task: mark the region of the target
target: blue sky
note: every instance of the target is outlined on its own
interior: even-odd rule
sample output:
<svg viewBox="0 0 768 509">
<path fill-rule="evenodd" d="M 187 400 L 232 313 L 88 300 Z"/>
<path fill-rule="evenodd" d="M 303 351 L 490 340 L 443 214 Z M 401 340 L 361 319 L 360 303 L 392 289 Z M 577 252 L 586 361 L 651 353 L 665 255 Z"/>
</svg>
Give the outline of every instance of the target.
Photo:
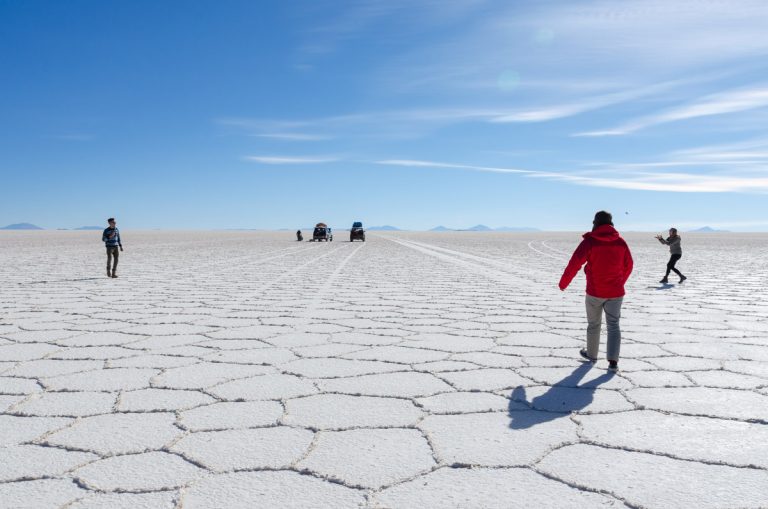
<svg viewBox="0 0 768 509">
<path fill-rule="evenodd" d="M 0 1 L 0 171 L 1 177 L 0 224 L 31 222 L 50 228 L 98 225 L 114 214 L 122 228 L 302 228 L 321 220 L 342 228 L 355 220 L 411 228 L 489 226 L 529 226 L 552 230 L 586 230 L 596 209 L 612 210 L 619 229 L 652 230 L 709 226 L 742 231 L 768 231 L 768 2 L 760 0 L 594 1 L 511 2 L 475 0 L 160 1 Z"/>
</svg>

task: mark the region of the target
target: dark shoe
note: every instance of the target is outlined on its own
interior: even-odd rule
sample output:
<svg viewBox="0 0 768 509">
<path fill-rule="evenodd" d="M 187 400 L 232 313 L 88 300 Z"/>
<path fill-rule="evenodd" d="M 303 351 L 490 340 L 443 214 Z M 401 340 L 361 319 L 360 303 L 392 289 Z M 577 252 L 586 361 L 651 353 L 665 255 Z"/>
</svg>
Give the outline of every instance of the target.
<svg viewBox="0 0 768 509">
<path fill-rule="evenodd" d="M 598 360 L 596 358 L 592 358 L 588 356 L 588 353 L 586 349 L 581 349 L 579 353 L 580 353 L 581 357 L 593 363 L 594 363 Z"/>
<path fill-rule="evenodd" d="M 681 284 L 688 278 L 682 275 L 680 277 L 679 283 Z"/>
<path fill-rule="evenodd" d="M 614 372 L 618 371 L 618 361 L 609 360 L 609 365 L 608 370 L 612 372 Z"/>
<path fill-rule="evenodd" d="M 118 278 L 117 274 L 114 274 L 110 277 L 114 278 Z"/>
<path fill-rule="evenodd" d="M 659 283 L 664 284 L 668 284 L 668 280 L 666 277 L 664 278 L 663 279 L 659 281 Z"/>
<path fill-rule="evenodd" d="M 109 267 L 107 270 L 107 277 L 111 277 L 111 273 Z"/>
</svg>

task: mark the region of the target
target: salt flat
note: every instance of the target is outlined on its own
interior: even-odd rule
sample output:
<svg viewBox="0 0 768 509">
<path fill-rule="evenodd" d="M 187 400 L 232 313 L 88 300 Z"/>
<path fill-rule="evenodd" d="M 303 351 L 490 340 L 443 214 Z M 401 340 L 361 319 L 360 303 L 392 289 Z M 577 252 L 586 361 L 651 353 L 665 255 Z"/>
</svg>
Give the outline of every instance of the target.
<svg viewBox="0 0 768 509">
<path fill-rule="evenodd" d="M 767 236 L 755 234 L 684 234 L 681 269 L 690 279 L 683 285 L 659 286 L 668 253 L 648 234 L 626 234 L 637 263 L 624 304 L 621 373 L 610 375 L 602 358 L 594 367 L 578 361 L 584 335 L 583 275 L 564 294 L 555 287 L 579 234 L 371 233 L 367 243 L 332 242 L 319 244 L 293 241 L 291 232 L 126 232 L 117 279 L 107 279 L 99 232 L 0 232 L 0 507 L 134 508 L 263 507 L 345 508 L 482 507 L 768 507 L 768 345 Z"/>
</svg>

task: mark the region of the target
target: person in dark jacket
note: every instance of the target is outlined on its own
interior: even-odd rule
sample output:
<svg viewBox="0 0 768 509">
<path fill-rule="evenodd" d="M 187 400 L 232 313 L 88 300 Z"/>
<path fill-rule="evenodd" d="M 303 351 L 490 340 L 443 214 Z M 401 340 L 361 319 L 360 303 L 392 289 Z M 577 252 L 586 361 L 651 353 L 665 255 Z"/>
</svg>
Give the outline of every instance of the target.
<svg viewBox="0 0 768 509">
<path fill-rule="evenodd" d="M 605 313 L 607 325 L 607 356 L 610 370 L 617 371 L 621 341 L 620 322 L 621 308 L 625 291 L 624 286 L 632 271 L 633 261 L 629 247 L 613 226 L 612 215 L 605 211 L 598 211 L 594 218 L 592 231 L 583 234 L 583 240 L 573 254 L 559 282 L 559 288 L 564 291 L 586 262 L 585 272 L 587 281 L 586 295 L 587 333 L 587 348 L 580 351 L 581 356 L 592 362 L 596 362 L 599 351 L 600 334 L 602 322 L 602 314 Z"/>
<path fill-rule="evenodd" d="M 118 229 L 114 218 L 109 218 L 108 221 L 109 227 L 103 231 L 102 240 L 105 244 L 107 253 L 107 276 L 113 278 L 117 278 L 116 270 L 118 263 L 119 251 L 123 251 L 123 247 L 121 241 L 120 233 Z"/>
<path fill-rule="evenodd" d="M 679 277 L 679 283 L 683 283 L 687 279 L 675 266 L 678 260 L 682 257 L 681 238 L 678 233 L 676 228 L 670 228 L 668 238 L 664 239 L 662 235 L 657 235 L 655 239 L 659 240 L 662 244 L 669 246 L 670 254 L 670 259 L 668 262 L 665 276 L 661 279 L 660 283 L 664 284 L 668 284 L 668 277 L 671 271 L 674 271 Z"/>
<path fill-rule="evenodd" d="M 301 230 L 297 230 L 296 234 L 297 238 L 297 241 L 303 241 L 303 236 Z"/>
</svg>

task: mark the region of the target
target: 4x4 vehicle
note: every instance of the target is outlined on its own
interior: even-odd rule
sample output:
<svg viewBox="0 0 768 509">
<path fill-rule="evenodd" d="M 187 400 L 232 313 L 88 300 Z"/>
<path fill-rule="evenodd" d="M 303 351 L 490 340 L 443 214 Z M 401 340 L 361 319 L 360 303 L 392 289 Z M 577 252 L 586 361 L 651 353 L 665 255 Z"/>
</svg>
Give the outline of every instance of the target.
<svg viewBox="0 0 768 509">
<path fill-rule="evenodd" d="M 332 241 L 333 239 L 332 229 L 324 223 L 317 223 L 314 229 L 312 241 Z"/>
<path fill-rule="evenodd" d="M 365 243 L 365 232 L 363 226 L 361 222 L 354 222 L 350 231 L 350 242 L 353 242 L 355 240 L 361 240 Z"/>
</svg>

